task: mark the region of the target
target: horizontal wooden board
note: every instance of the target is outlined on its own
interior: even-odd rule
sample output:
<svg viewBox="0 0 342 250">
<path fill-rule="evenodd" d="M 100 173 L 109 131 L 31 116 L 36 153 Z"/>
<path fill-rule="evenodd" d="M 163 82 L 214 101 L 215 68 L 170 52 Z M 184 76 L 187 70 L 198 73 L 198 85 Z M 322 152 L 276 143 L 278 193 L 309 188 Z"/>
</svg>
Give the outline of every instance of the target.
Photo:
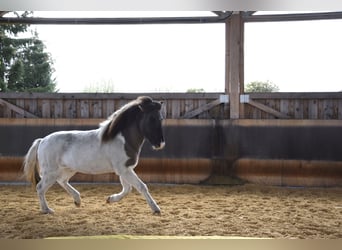
<svg viewBox="0 0 342 250">
<path fill-rule="evenodd" d="M 214 119 L 219 120 L 230 119 L 230 103 L 222 103 L 218 105 L 211 105 L 217 101 L 223 93 L 0 93 L 0 118 L 27 118 L 31 117 L 46 118 L 56 118 L 61 119 L 66 118 L 77 119 L 75 118 L 88 119 L 100 118 L 104 119 L 130 101 L 141 95 L 147 95 L 156 100 L 163 102 L 163 117 L 169 119 L 182 119 L 191 117 L 191 119 Z M 330 120 L 342 120 L 342 92 L 322 93 L 281 93 L 247 93 L 249 101 L 242 101 L 239 108 L 240 112 L 239 119 L 307 119 Z"/>
</svg>

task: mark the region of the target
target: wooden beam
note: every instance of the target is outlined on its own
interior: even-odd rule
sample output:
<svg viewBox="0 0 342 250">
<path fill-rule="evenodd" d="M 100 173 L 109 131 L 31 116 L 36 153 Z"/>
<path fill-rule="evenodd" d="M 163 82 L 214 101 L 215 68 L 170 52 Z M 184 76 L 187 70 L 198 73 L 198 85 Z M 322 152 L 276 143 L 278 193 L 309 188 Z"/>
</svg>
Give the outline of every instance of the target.
<svg viewBox="0 0 342 250">
<path fill-rule="evenodd" d="M 292 13 L 285 14 L 281 14 L 259 15 L 244 15 L 244 18 L 243 16 L 245 22 L 270 22 L 291 21 L 305 21 L 320 20 L 341 19 L 342 19 L 342 11 L 337 11 L 339 12 L 331 12 L 309 13 L 304 13 L 290 14 Z"/>
<path fill-rule="evenodd" d="M 0 11 L 0 17 L 1 17 L 8 13 L 10 11 Z"/>
<path fill-rule="evenodd" d="M 221 99 L 217 99 L 202 106 L 196 109 L 185 113 L 181 118 L 187 119 L 195 117 L 195 116 L 200 114 L 211 109 L 212 108 L 222 103 Z"/>
<path fill-rule="evenodd" d="M 229 17 L 229 13 L 225 13 L 219 16 L 211 16 L 189 17 L 140 17 L 118 18 L 54 18 L 32 17 L 0 17 L 0 24 L 24 24 L 47 25 L 132 25 L 155 24 L 190 24 L 213 23 L 223 23 Z"/>
<path fill-rule="evenodd" d="M 212 11 L 213 13 L 220 17 L 220 20 L 224 20 L 230 17 L 233 13 L 233 11 Z"/>
<path fill-rule="evenodd" d="M 97 100 L 108 99 L 135 99 L 139 96 L 145 95 L 149 96 L 154 99 L 158 100 L 169 99 L 182 99 L 180 100 L 189 99 L 216 99 L 218 95 L 224 93 L 156 93 L 158 92 L 150 93 L 40 93 L 18 92 L 0 92 L 0 98 L 7 99 L 54 99 L 52 100 L 59 99 L 57 100 L 64 99 L 84 99 L 88 100 L 89 99 L 94 100 L 99 99 Z"/>
<path fill-rule="evenodd" d="M 248 94 L 253 100 L 260 99 L 342 99 L 342 92 L 272 92 L 270 93 L 245 93 Z"/>
<path fill-rule="evenodd" d="M 0 92 L 0 98 L 9 100 L 10 99 L 53 99 L 51 100 L 59 99 L 89 99 L 94 100 L 111 99 L 134 99 L 141 95 L 146 95 L 158 100 L 168 99 L 166 100 L 178 99 L 182 100 L 187 99 L 193 99 L 197 100 L 208 99 L 216 99 L 219 94 L 224 94 L 220 92 L 202 93 L 133 93 L 39 93 L 17 92 Z M 342 99 L 342 92 L 282 92 L 260 93 L 244 93 L 249 95 L 253 100 L 260 99 L 330 99 Z"/>
<path fill-rule="evenodd" d="M 19 107 L 13 104 L 8 102 L 3 99 L 0 99 L 0 104 L 5 106 L 11 110 L 23 116 L 23 117 L 32 118 L 39 118 L 39 117 Z"/>
<path fill-rule="evenodd" d="M 273 109 L 261 103 L 254 101 L 253 100 L 249 98 L 248 102 L 247 103 L 267 113 L 269 113 L 275 116 L 276 117 L 285 119 L 289 119 L 290 117 L 287 115 L 283 113 Z"/>
<path fill-rule="evenodd" d="M 226 69 L 225 90 L 226 94 L 230 96 L 230 119 L 240 119 L 240 111 L 243 115 L 243 110 L 240 110 L 240 95 L 244 90 L 243 78 L 244 74 L 244 59 L 243 61 L 244 53 L 244 40 L 243 42 L 244 25 L 242 20 L 242 16 L 241 12 L 237 12 L 232 15 L 226 22 Z"/>
</svg>

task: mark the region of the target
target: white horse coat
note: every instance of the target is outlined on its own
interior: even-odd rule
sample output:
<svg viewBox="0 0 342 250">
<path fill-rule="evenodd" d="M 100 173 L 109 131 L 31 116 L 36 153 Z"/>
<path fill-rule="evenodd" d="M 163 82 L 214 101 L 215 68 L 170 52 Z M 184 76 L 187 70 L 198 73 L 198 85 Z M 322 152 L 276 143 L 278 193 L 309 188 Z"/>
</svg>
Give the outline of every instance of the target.
<svg viewBox="0 0 342 250">
<path fill-rule="evenodd" d="M 114 172 L 118 175 L 124 171 L 126 171 L 125 163 L 129 158 L 124 152 L 125 139 L 120 132 L 111 143 L 102 144 L 101 137 L 100 139 L 102 127 L 98 129 L 87 131 L 63 131 L 52 133 L 41 140 L 40 143 L 37 154 L 40 164 L 45 165 L 52 165 L 48 162 L 53 161 L 63 169 L 64 168 L 70 171 L 80 172 L 86 174 L 102 174 L 112 172 Z"/>
</svg>

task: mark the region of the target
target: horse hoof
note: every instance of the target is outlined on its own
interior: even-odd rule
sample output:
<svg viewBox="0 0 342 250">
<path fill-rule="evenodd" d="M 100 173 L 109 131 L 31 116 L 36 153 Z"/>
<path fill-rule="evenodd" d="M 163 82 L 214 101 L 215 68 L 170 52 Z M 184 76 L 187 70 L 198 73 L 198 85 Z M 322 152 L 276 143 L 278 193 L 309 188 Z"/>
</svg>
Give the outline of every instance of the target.
<svg viewBox="0 0 342 250">
<path fill-rule="evenodd" d="M 50 209 L 46 209 L 48 210 L 42 210 L 41 212 L 44 214 L 54 214 L 54 210 Z"/>
<path fill-rule="evenodd" d="M 79 208 L 81 205 L 81 203 L 79 203 L 75 201 L 75 203 L 74 201 L 75 206 Z"/>
<path fill-rule="evenodd" d="M 161 214 L 161 212 L 159 211 L 155 211 L 154 210 L 153 215 L 158 216 L 162 215 Z"/>
<path fill-rule="evenodd" d="M 109 196 L 106 201 L 106 203 L 109 203 L 107 204 L 111 203 L 110 198 L 110 196 Z"/>
</svg>

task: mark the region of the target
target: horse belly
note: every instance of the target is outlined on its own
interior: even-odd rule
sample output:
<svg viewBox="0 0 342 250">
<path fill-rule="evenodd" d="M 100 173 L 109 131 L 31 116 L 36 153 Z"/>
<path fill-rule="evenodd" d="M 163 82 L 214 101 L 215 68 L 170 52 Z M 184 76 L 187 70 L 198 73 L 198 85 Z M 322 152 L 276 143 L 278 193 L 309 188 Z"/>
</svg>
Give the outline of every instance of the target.
<svg viewBox="0 0 342 250">
<path fill-rule="evenodd" d="M 72 169 L 73 171 L 80 172 L 86 174 L 100 174 L 104 173 L 113 172 L 113 169 L 111 164 L 103 158 L 99 156 L 96 152 L 86 152 L 88 153 L 82 152 L 77 152 L 78 150 L 77 150 L 73 152 L 69 151 L 64 154 L 61 159 L 61 165 L 66 168 Z"/>
<path fill-rule="evenodd" d="M 99 161 L 79 161 L 72 164 L 71 165 L 67 167 L 77 172 L 83 173 L 86 174 L 101 174 L 113 172 L 113 169 L 111 165 L 105 162 Z"/>
<path fill-rule="evenodd" d="M 112 173 L 114 172 L 118 174 L 121 171 L 119 170 L 124 164 L 128 158 L 123 150 L 117 150 L 102 148 L 90 148 L 86 146 L 76 148 L 65 153 L 62 159 L 62 165 L 67 167 L 77 172 L 88 174 L 99 174 Z"/>
</svg>

